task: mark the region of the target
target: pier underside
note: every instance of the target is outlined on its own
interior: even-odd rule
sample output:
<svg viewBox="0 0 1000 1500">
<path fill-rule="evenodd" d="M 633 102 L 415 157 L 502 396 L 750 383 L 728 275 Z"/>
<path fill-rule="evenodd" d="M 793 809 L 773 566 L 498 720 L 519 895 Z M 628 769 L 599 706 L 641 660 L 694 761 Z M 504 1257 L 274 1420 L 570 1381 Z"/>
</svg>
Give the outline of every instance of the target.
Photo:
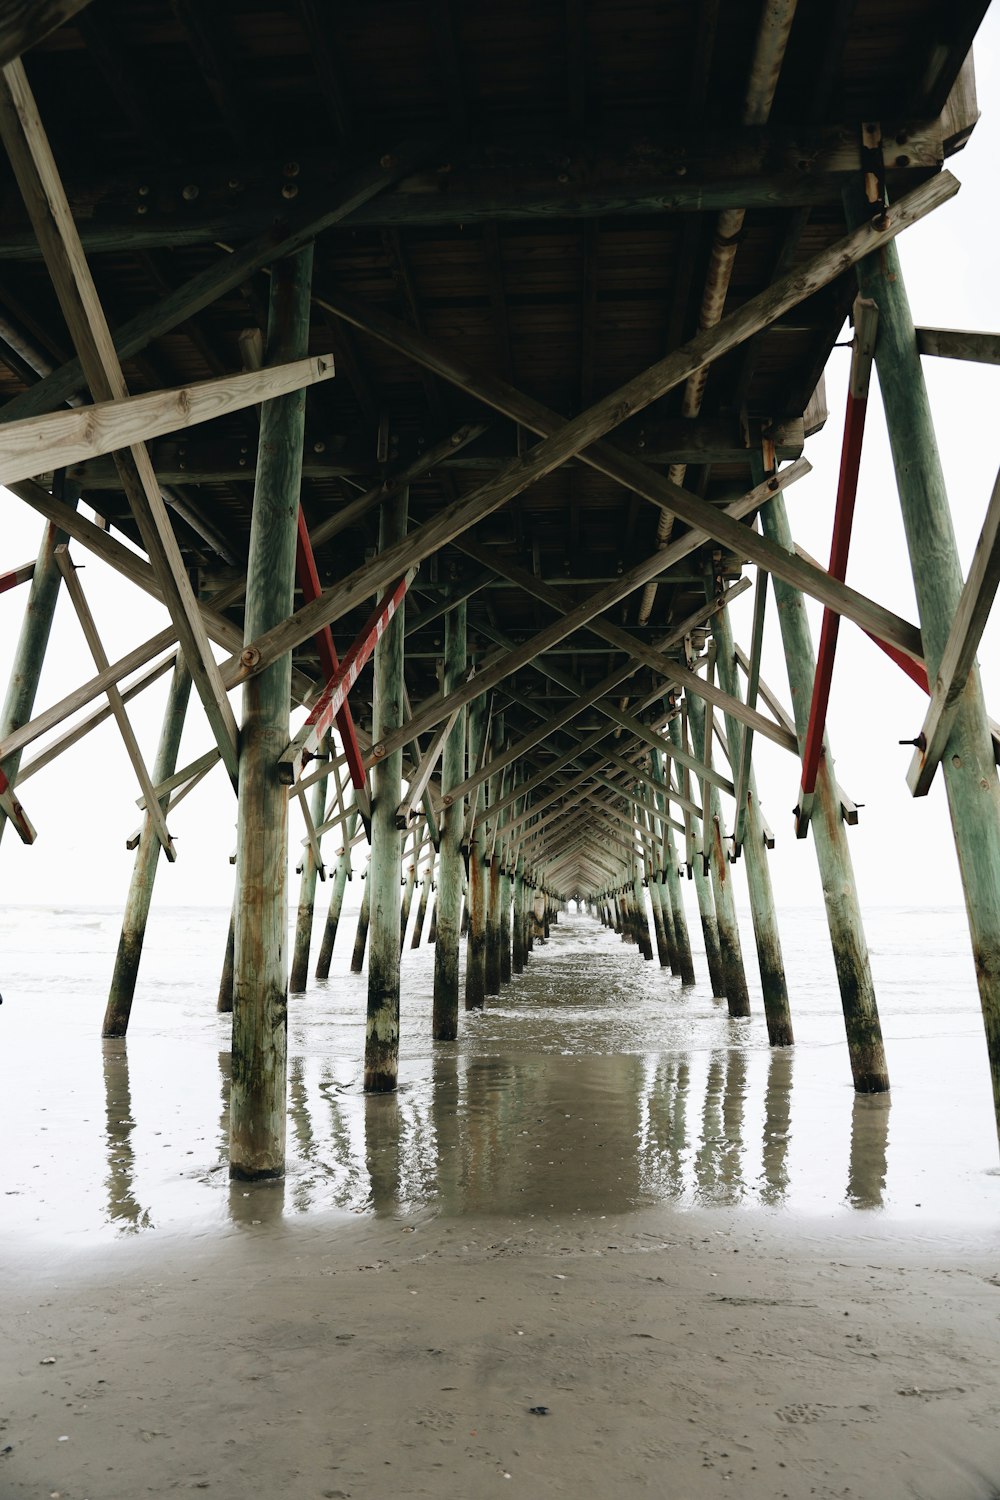
<svg viewBox="0 0 1000 1500">
<path fill-rule="evenodd" d="M 328 973 L 348 875 L 371 846 L 354 963 L 369 970 L 364 1087 L 391 1094 L 398 1080 L 401 944 L 435 933 L 433 1037 L 442 1042 L 513 979 L 572 900 L 689 986 L 696 977 L 683 890 L 694 896 L 712 988 L 738 1020 L 751 1006 L 733 891 L 745 868 L 769 1042 L 790 1047 L 795 1029 L 766 854 L 774 839 L 753 776 L 760 752 L 802 761 L 796 832 L 815 844 L 856 1092 L 885 1093 L 890 1081 L 846 832 L 858 811 L 837 781 L 824 723 L 840 618 L 864 628 L 930 695 L 909 784 L 921 796 L 942 767 L 961 864 L 998 1112 L 1000 1108 L 1000 784 L 974 654 L 1000 578 L 1000 495 L 994 495 L 969 577 L 959 569 L 920 355 L 998 361 L 995 337 L 913 327 L 894 241 L 958 190 L 947 165 L 979 118 L 971 51 L 982 0 L 799 0 L 471 5 L 380 0 L 346 15 L 317 1 L 65 0 L 0 26 L 0 424 L 0 481 L 50 523 L 39 559 L 0 580 L 32 590 L 0 725 L 0 825 L 33 842 L 31 777 L 112 713 L 125 739 L 143 801 L 144 819 L 104 1035 L 126 1033 L 158 855 L 174 860 L 170 810 L 207 775 L 238 812 L 235 903 L 219 1007 L 234 1012 L 230 1168 L 238 1179 L 281 1177 L 285 1164 L 287 992 L 306 985 L 317 880 L 333 877 L 320 973 Z M 895 455 L 919 620 L 904 619 L 844 582 L 869 383 L 876 367 Z M 808 472 L 808 439 L 828 421 L 822 370 L 849 317 L 853 354 L 834 538 L 828 565 L 795 550 L 783 494 Z M 93 553 L 167 607 L 168 628 L 109 663 L 75 567 Z M 64 702 L 36 713 L 33 698 L 60 589 L 78 613 L 96 673 Z M 155 764 L 134 739 L 126 700 L 169 670 L 171 695 Z M 297 945 L 287 954 L 288 799 L 305 817 Z M 764 601 L 774 588 L 789 685 L 760 680 Z M 204 713 L 204 753 L 177 766 L 188 698 Z M 752 636 L 735 640 L 728 605 L 754 589 Z M 802 598 L 826 607 L 817 655 Z"/>
</svg>

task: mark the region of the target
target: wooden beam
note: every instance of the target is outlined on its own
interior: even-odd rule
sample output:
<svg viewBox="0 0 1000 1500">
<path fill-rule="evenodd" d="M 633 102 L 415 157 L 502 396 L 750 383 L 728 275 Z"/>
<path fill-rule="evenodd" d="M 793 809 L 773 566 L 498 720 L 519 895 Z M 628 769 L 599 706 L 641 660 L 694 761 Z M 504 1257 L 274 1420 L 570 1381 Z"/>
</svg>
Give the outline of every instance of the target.
<svg viewBox="0 0 1000 1500">
<path fill-rule="evenodd" d="M 669 128 L 629 140 L 588 127 L 584 134 L 554 137 L 535 131 L 480 147 L 467 139 L 444 142 L 434 154 L 403 162 L 384 193 L 363 200 L 341 216 L 357 229 L 471 225 L 677 214 L 689 218 L 733 208 L 791 209 L 838 204 L 843 187 L 863 169 L 856 120 L 813 126 L 794 122 L 755 127 L 701 125 L 674 109 Z M 289 156 L 300 164 L 299 184 L 315 199 L 338 191 L 338 152 L 318 157 L 315 138 L 288 145 L 283 158 L 258 156 L 237 165 L 244 188 L 235 205 L 228 183 L 233 177 L 233 162 L 182 161 L 151 194 L 146 215 L 134 215 L 134 181 L 93 172 L 69 181 L 71 207 L 80 214 L 86 250 L 93 252 L 242 242 L 257 235 L 273 216 L 273 186 Z M 940 169 L 946 153 L 942 120 L 912 118 L 882 123 L 884 141 L 906 128 L 906 165 L 896 167 L 894 154 L 887 158 L 886 176 L 892 199 L 897 199 L 916 181 Z M 0 259 L 30 259 L 39 253 L 32 237 L 8 211 L 0 238 Z M 199 200 L 174 207 L 177 184 L 199 182 Z"/>
<path fill-rule="evenodd" d="M 970 569 L 961 593 L 935 679 L 930 703 L 907 776 L 907 782 L 914 797 L 927 795 L 936 769 L 946 748 L 954 719 L 1000 583 L 1000 477 L 998 473 Z"/>
<path fill-rule="evenodd" d="M 0 473 L 0 484 L 5 485 L 145 441 L 156 436 L 194 426 L 333 377 L 333 355 L 323 355 L 283 365 L 136 396 L 122 396 L 90 405 L 12 422 L 4 426 Z"/>
<path fill-rule="evenodd" d="M 916 331 L 919 354 L 995 365 L 1000 364 L 1000 334 L 994 333 L 918 327 Z"/>
<path fill-rule="evenodd" d="M 129 720 L 117 686 L 109 684 L 106 690 L 109 704 L 146 800 L 146 809 L 154 830 L 169 861 L 174 862 L 176 855 L 160 804 L 155 795 L 155 791 Z M 98 671 L 103 672 L 109 668 L 109 662 L 66 545 L 60 545 L 56 550 L 56 559 Z"/>
<path fill-rule="evenodd" d="M 43 250 L 50 275 L 95 401 L 122 400 L 128 393 L 108 325 L 69 210 L 56 165 L 21 62 L 14 62 L 3 70 L 0 92 L 0 132 Z M 144 446 L 140 442 L 120 458 L 123 483 L 189 668 L 235 788 L 237 773 L 237 728 L 164 503 Z"/>
<path fill-rule="evenodd" d="M 759 671 L 767 593 L 768 575 L 762 570 L 758 570 L 754 604 L 746 702 L 750 708 L 755 708 L 759 686 Z M 753 734 L 753 727 L 745 724 L 743 728 L 739 762 L 734 771 L 736 814 L 734 829 L 734 843 L 737 854 L 743 842 L 747 812 L 747 796 L 749 792 Z M 790 727 L 787 731 L 794 739 L 794 729 Z"/>
<path fill-rule="evenodd" d="M 0 18 L 0 68 L 12 62 L 83 9 L 91 0 L 6 0 Z"/>
<path fill-rule="evenodd" d="M 0 807 L 24 844 L 34 843 L 37 834 L 23 807 L 14 792 L 5 774 L 0 769 Z"/>
<path fill-rule="evenodd" d="M 117 330 L 113 344 L 120 360 L 134 356 L 155 340 L 244 282 L 264 266 L 299 249 L 425 159 L 433 148 L 427 143 L 416 142 L 384 152 L 365 152 L 359 165 L 343 174 L 324 196 L 322 203 L 313 201 L 236 250 L 223 253 L 221 257 L 151 307 L 142 310 Z M 0 420 L 7 421 L 53 409 L 87 383 L 79 358 L 64 364 L 0 409 Z"/>
<path fill-rule="evenodd" d="M 0 593 L 6 592 L 26 582 L 30 582 L 34 575 L 35 569 L 35 560 L 31 559 L 30 561 L 0 574 Z"/>
</svg>

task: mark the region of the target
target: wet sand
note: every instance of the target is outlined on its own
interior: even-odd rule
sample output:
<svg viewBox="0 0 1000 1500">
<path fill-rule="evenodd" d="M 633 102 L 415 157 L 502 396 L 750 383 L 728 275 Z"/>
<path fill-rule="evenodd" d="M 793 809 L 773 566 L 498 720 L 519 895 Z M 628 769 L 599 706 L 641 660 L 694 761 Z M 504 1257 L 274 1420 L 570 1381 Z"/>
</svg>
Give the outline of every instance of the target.
<svg viewBox="0 0 1000 1500">
<path fill-rule="evenodd" d="M 860 1497 L 977 1500 L 1000 1496 L 1000 1187 L 979 1021 L 939 927 L 937 967 L 913 947 L 911 926 L 885 925 L 880 942 L 893 1097 L 853 1098 L 834 998 L 810 948 L 792 976 L 799 1041 L 794 1050 L 769 1050 L 761 1016 L 734 1024 L 709 994 L 685 990 L 593 927 L 564 923 L 501 1002 L 466 1022 L 458 1045 L 434 1048 L 426 1036 L 430 950 L 407 957 L 401 1090 L 394 1097 L 364 1098 L 359 1069 L 364 980 L 342 974 L 291 1005 L 288 1178 L 281 1184 L 229 1186 L 225 1160 L 229 1060 L 223 1020 L 211 1011 L 215 928 L 167 925 L 127 1043 L 100 1043 L 101 965 L 114 952 L 115 919 L 50 915 L 44 963 L 23 917 L 23 969 L 9 955 L 1 1115 L 8 1156 L 3 1197 L 0 1500 L 121 1500 L 199 1490 L 222 1497 L 467 1497 L 487 1492 L 550 1496 Z M 169 967 L 179 950 L 198 982 Z"/>
<path fill-rule="evenodd" d="M 650 1211 L 613 1218 L 386 1218 L 289 1223 L 279 1216 L 280 1188 L 254 1189 L 245 1211 L 261 1218 L 226 1236 L 138 1242 L 36 1265 L 5 1266 L 3 1385 L 6 1394 L 0 1493 L 15 1500 L 58 1494 L 68 1500 L 120 1500 L 198 1490 L 221 1496 L 357 1497 L 502 1494 L 565 1496 L 923 1497 L 934 1500 L 995 1496 L 1000 1475 L 1000 1279 L 995 1248 L 981 1239 L 960 1249 L 930 1237 L 818 1233 L 754 1216 Z"/>
</svg>

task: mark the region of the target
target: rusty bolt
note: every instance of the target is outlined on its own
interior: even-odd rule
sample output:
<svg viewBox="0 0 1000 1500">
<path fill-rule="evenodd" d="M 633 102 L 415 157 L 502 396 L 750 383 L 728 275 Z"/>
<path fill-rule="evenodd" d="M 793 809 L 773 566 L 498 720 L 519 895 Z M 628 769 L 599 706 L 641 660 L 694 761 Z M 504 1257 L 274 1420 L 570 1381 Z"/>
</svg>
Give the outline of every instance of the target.
<svg viewBox="0 0 1000 1500">
<path fill-rule="evenodd" d="M 380 760 L 386 756 L 386 748 L 384 742 L 379 742 L 372 746 L 372 758 Z"/>
<path fill-rule="evenodd" d="M 902 168 L 908 166 L 909 162 L 909 157 L 906 155 L 900 155 L 895 158 L 895 166 Z"/>
<path fill-rule="evenodd" d="M 295 183 L 287 182 L 282 186 L 281 193 L 282 197 L 287 200 L 291 200 L 298 196 L 298 187 Z"/>
<path fill-rule="evenodd" d="M 241 652 L 240 659 L 241 665 L 250 670 L 254 669 L 259 665 L 261 658 L 261 653 L 257 647 L 250 645 Z"/>
<path fill-rule="evenodd" d="M 283 169 L 284 175 L 288 178 L 294 178 L 298 177 L 300 170 L 299 163 L 295 161 L 290 161 L 285 164 Z"/>
<path fill-rule="evenodd" d="M 138 193 L 140 197 L 144 197 L 150 195 L 150 188 L 148 184 L 141 184 L 138 188 Z"/>
<path fill-rule="evenodd" d="M 185 201 L 194 201 L 199 195 L 199 187 L 195 184 L 186 184 L 182 190 L 182 196 Z"/>
</svg>

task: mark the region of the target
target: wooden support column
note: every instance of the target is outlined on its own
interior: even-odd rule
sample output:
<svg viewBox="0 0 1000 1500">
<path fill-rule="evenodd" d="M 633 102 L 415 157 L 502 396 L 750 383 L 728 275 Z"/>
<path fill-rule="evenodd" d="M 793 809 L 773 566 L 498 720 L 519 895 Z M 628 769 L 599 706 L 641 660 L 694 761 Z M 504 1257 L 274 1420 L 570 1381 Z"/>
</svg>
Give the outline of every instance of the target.
<svg viewBox="0 0 1000 1500">
<path fill-rule="evenodd" d="M 486 886 L 487 882 L 483 813 L 483 790 L 480 786 L 470 796 L 470 805 L 474 810 L 474 819 L 469 848 L 469 919 L 465 979 L 465 1010 L 483 1009 L 486 992 Z M 487 728 L 489 701 L 485 694 L 470 703 L 468 715 L 468 764 L 472 768 L 479 765 Z"/>
<path fill-rule="evenodd" d="M 500 981 L 502 986 L 510 983 L 512 975 L 511 912 L 512 885 L 508 861 L 505 856 L 500 876 L 499 888 L 500 910 Z"/>
<path fill-rule="evenodd" d="M 68 544 L 68 535 L 50 522 L 46 527 L 36 561 L 3 707 L 0 713 L 0 741 L 4 740 L 14 731 L 30 721 L 39 680 L 48 643 L 62 574 L 56 561 L 56 548 Z M 11 786 L 15 785 L 22 754 L 17 750 L 4 761 L 2 770 Z M 62 489 L 65 501 L 75 510 L 78 496 L 66 494 L 60 479 L 57 489 Z M 6 813 L 0 807 L 0 840 L 8 820 Z"/>
<path fill-rule="evenodd" d="M 402 799 L 402 751 L 401 747 L 377 759 L 372 771 L 372 847 L 369 880 L 370 919 L 368 989 L 364 1087 L 366 1092 L 391 1092 L 396 1088 L 398 1068 L 400 989 L 400 909 L 401 835 L 396 823 L 396 811 Z M 400 603 L 374 650 L 373 742 L 377 745 L 402 726 L 404 715 L 404 603 Z M 379 552 L 398 546 L 406 537 L 409 489 L 403 487 L 382 503 Z"/>
<path fill-rule="evenodd" d="M 432 1031 L 435 1040 L 449 1041 L 457 1038 L 459 1003 L 459 960 L 463 867 L 461 844 L 465 817 L 465 801 L 461 795 L 445 806 L 441 819 L 435 906 L 431 940 L 435 945 Z M 464 679 L 467 669 L 466 600 L 453 604 L 445 618 L 443 693 L 451 693 Z M 465 779 L 466 711 L 461 709 L 453 722 L 442 752 L 441 788 L 444 798 Z"/>
<path fill-rule="evenodd" d="M 408 922 L 416 880 L 417 867 L 422 840 L 418 835 L 418 830 L 414 828 L 410 863 L 407 867 L 400 910 L 399 933 L 400 955 L 404 948 Z"/>
<path fill-rule="evenodd" d="M 351 973 L 359 974 L 363 971 L 370 921 L 370 862 L 370 855 L 363 879 L 364 886 L 351 962 Z"/>
<path fill-rule="evenodd" d="M 144 819 L 132 872 L 112 979 L 102 1029 L 103 1037 L 124 1037 L 127 1032 L 161 845 L 148 809 Z M 155 786 L 174 773 L 191 687 L 191 676 L 179 660 L 172 674 L 152 779 Z M 165 816 L 169 797 L 168 793 L 161 798 L 160 806 Z"/>
<path fill-rule="evenodd" d="M 753 924 L 769 1040 L 772 1046 L 793 1045 L 794 1038 L 780 938 L 754 773 L 750 768 L 744 826 L 746 866 Z M 741 696 L 731 624 L 727 608 L 723 608 L 713 617 L 712 628 L 717 647 L 716 662 L 721 686 L 735 699 Z M 734 778 L 738 776 L 745 728 L 731 714 L 725 714 L 725 721 L 730 763 L 733 768 Z M 711 583 L 706 592 L 711 597 Z"/>
<path fill-rule="evenodd" d="M 489 827 L 489 847 L 484 851 L 488 862 L 485 869 L 486 881 L 485 984 L 486 995 L 498 995 L 500 990 L 500 851 L 498 823 L 498 814 L 491 809 Z M 499 756 L 503 749 L 503 717 L 495 715 L 492 727 L 492 748 L 494 755 Z M 490 809 L 494 808 L 502 793 L 502 774 L 496 771 L 488 781 Z"/>
<path fill-rule="evenodd" d="M 290 993 L 301 994 L 306 990 L 314 914 L 316 884 L 320 866 L 311 839 L 303 849 L 293 957 L 289 985 Z M 323 824 L 325 811 L 326 780 L 316 780 L 312 790 L 312 820 L 317 829 Z"/>
<path fill-rule="evenodd" d="M 328 980 L 332 960 L 332 956 L 340 919 L 347 882 L 350 877 L 352 864 L 352 843 L 359 817 L 359 810 L 352 806 L 348 811 L 346 823 L 342 827 L 343 846 L 338 852 L 337 866 L 333 878 L 331 896 L 317 963 L 316 979 Z"/>
<path fill-rule="evenodd" d="M 694 855 L 689 867 L 694 879 L 707 963 L 713 995 L 719 998 L 725 998 L 725 983 L 714 898 L 707 868 L 708 853 L 701 821 L 692 814 L 688 814 Z M 680 720 L 675 718 L 667 725 L 672 744 L 683 749 L 684 737 Z"/>
<path fill-rule="evenodd" d="M 413 950 L 420 946 L 425 921 L 433 874 L 435 858 L 433 845 L 430 852 L 430 860 L 423 873 L 420 884 L 420 892 L 410 945 Z"/>
<path fill-rule="evenodd" d="M 513 897 L 512 969 L 514 975 L 523 973 L 527 960 L 526 935 L 526 893 L 523 856 L 518 855 L 515 867 Z"/>
<path fill-rule="evenodd" d="M 841 998 L 855 1090 L 860 1093 L 887 1091 L 889 1082 L 876 1000 L 851 859 L 829 744 L 825 739 L 817 777 L 811 822 Z M 804 748 L 815 673 L 812 639 L 802 595 L 795 586 L 773 577 L 773 581 L 800 750 Z M 764 533 L 788 551 L 795 547 L 781 495 L 760 512 Z"/>
<path fill-rule="evenodd" d="M 234 970 L 235 958 L 235 934 L 236 894 L 235 892 L 229 920 L 224 958 L 217 999 L 217 1012 L 231 1014 L 233 1007 Z"/>
<path fill-rule="evenodd" d="M 693 985 L 696 981 L 689 933 L 684 909 L 673 836 L 669 821 L 670 802 L 667 793 L 669 784 L 670 764 L 669 758 L 665 766 L 658 751 L 651 756 L 652 777 L 664 787 L 655 793 L 656 805 L 663 815 L 663 877 L 661 889 L 665 917 L 670 916 L 670 929 L 677 966 L 674 972 L 679 973 L 684 985 Z M 680 727 L 678 723 L 677 739 L 680 744 Z"/>
<path fill-rule="evenodd" d="M 274 1177 L 284 1174 L 286 1096 L 287 1002 L 287 793 L 278 776 L 277 759 L 288 739 L 291 692 L 291 655 L 287 654 L 245 683 L 239 747 L 239 781 L 230 1130 L 230 1175 L 236 1178 Z M 293 609 L 297 526 L 305 416 L 305 393 L 300 391 L 263 404 L 248 561 L 244 629 L 247 642 L 284 620 Z M 312 246 L 273 266 L 268 329 L 268 363 L 277 363 L 304 356 L 308 348 Z"/>
<path fill-rule="evenodd" d="M 939 673 L 962 595 L 963 581 L 929 403 L 898 254 L 888 247 L 884 259 L 869 257 L 858 268 L 859 291 L 876 302 L 880 312 L 875 358 L 893 456 L 919 614 L 926 667 L 931 684 Z M 1000 1128 L 1000 789 L 978 667 L 973 663 L 960 696 L 941 762 L 963 884 L 988 1047 L 998 1132 Z"/>
<path fill-rule="evenodd" d="M 672 942 L 668 939 L 666 927 L 666 918 L 669 914 L 669 909 L 665 915 L 660 883 L 655 870 L 651 867 L 647 878 L 657 952 L 661 969 L 670 968 L 672 972 L 676 972 L 676 959 Z"/>
<path fill-rule="evenodd" d="M 438 901 L 436 898 L 432 898 L 428 931 L 428 944 L 436 947 L 437 931 L 437 923 Z"/>
<path fill-rule="evenodd" d="M 718 930 L 722 969 L 722 981 L 730 1017 L 749 1017 L 750 1007 L 739 932 L 733 897 L 731 871 L 726 858 L 723 839 L 723 811 L 718 787 L 706 785 L 705 789 L 710 793 L 704 799 L 703 846 L 709 861 Z M 687 700 L 692 731 L 697 744 L 703 746 L 710 757 L 710 740 L 706 738 L 706 705 L 693 693 Z"/>
</svg>

